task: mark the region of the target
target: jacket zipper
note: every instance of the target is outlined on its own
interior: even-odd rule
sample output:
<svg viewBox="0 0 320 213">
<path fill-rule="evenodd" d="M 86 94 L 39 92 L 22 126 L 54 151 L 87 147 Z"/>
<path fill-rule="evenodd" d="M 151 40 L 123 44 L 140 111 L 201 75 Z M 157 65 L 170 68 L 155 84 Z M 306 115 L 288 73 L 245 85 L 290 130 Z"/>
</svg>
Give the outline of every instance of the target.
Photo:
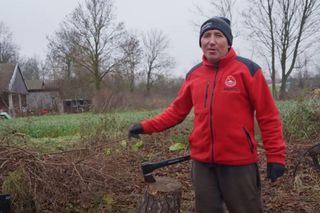
<svg viewBox="0 0 320 213">
<path fill-rule="evenodd" d="M 209 86 L 209 81 L 208 81 L 206 86 L 205 93 L 204 106 L 205 109 L 207 105 L 207 103 L 208 92 Z"/>
<path fill-rule="evenodd" d="M 212 164 L 214 161 L 214 142 L 213 125 L 213 111 L 212 107 L 213 103 L 214 92 L 216 84 L 216 80 L 218 71 L 218 66 L 217 64 L 216 69 L 214 76 L 213 83 L 213 87 L 210 100 L 210 130 L 212 145 Z"/>
<path fill-rule="evenodd" d="M 251 153 L 255 152 L 254 151 L 254 146 L 250 135 L 248 131 L 247 131 L 245 127 L 242 127 L 243 130 L 246 136 L 250 149 Z"/>
</svg>

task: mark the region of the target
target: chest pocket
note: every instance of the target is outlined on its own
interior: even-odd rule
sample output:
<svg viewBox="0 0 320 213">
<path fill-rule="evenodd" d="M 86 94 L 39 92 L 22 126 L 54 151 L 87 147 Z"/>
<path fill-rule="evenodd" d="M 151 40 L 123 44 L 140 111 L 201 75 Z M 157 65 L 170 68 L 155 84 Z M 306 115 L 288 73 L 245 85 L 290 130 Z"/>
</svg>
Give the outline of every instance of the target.
<svg viewBox="0 0 320 213">
<path fill-rule="evenodd" d="M 212 91 L 211 85 L 209 80 L 207 79 L 203 79 L 205 80 L 200 80 L 192 86 L 194 87 L 192 90 L 192 96 L 195 113 L 198 113 L 204 111 L 209 108 L 210 102 L 210 94 Z"/>
</svg>

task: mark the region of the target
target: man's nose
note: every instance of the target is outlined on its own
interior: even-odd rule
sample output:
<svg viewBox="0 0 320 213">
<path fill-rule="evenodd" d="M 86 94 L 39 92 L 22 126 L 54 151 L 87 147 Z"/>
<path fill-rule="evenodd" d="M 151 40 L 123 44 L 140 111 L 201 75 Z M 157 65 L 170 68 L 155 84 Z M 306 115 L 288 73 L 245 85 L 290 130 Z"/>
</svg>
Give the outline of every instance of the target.
<svg viewBox="0 0 320 213">
<path fill-rule="evenodd" d="M 216 44 L 216 38 L 213 34 L 211 37 L 210 35 L 209 42 L 211 44 Z"/>
</svg>

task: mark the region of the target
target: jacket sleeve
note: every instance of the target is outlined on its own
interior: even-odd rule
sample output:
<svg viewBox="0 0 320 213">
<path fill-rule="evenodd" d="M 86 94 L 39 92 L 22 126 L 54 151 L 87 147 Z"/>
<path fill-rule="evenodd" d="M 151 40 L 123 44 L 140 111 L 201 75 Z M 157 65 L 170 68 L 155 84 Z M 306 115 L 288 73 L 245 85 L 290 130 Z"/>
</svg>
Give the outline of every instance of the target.
<svg viewBox="0 0 320 213">
<path fill-rule="evenodd" d="M 250 88 L 250 97 L 253 105 L 256 111 L 256 118 L 258 122 L 261 132 L 264 148 L 266 152 L 267 162 L 270 163 L 277 163 L 285 165 L 285 144 L 282 129 L 282 125 L 279 113 L 266 81 L 263 75 L 261 68 L 260 67 L 251 79 Z"/>
<path fill-rule="evenodd" d="M 181 87 L 177 97 L 175 99 L 166 110 L 159 115 L 151 119 L 143 120 L 141 123 L 142 126 L 145 134 L 150 134 L 154 132 L 159 132 L 174 126 L 179 123 L 182 122 L 189 113 L 192 108 L 192 102 L 190 90 L 190 85 L 189 87 L 186 81 L 185 81 Z"/>
</svg>

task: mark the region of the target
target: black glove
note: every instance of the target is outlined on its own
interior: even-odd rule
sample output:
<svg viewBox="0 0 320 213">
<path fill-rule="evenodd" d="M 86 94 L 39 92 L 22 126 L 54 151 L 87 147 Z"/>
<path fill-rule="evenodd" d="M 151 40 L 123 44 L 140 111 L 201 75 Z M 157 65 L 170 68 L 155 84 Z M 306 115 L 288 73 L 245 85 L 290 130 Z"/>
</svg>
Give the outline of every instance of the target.
<svg viewBox="0 0 320 213">
<path fill-rule="evenodd" d="M 140 138 L 139 134 L 143 134 L 143 132 L 144 132 L 142 127 L 141 124 L 138 123 L 134 124 L 129 128 L 128 137 L 130 140 L 132 136 L 133 137 L 137 139 L 141 139 Z"/>
<path fill-rule="evenodd" d="M 285 166 L 277 163 L 268 163 L 267 166 L 267 178 L 271 179 L 271 182 L 275 182 L 277 178 L 283 176 L 285 170 Z"/>
</svg>

